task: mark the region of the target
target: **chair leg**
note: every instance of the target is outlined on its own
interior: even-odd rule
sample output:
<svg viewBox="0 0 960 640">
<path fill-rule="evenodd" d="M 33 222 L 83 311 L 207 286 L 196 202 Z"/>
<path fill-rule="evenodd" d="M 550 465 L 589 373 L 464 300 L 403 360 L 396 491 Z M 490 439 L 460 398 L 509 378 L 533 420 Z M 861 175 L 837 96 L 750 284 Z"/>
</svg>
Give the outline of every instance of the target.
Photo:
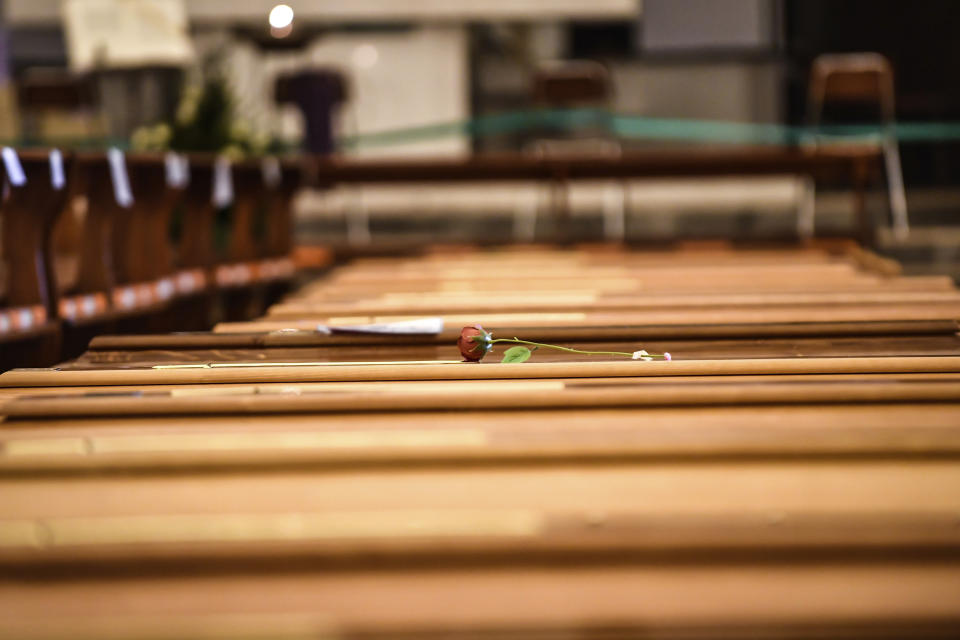
<svg viewBox="0 0 960 640">
<path fill-rule="evenodd" d="M 797 207 L 797 231 L 800 238 L 805 240 L 813 237 L 815 230 L 815 183 L 813 179 L 807 175 L 796 180 L 799 191 Z"/>
<path fill-rule="evenodd" d="M 361 188 L 357 188 L 356 193 L 356 204 L 352 209 L 348 208 L 345 212 L 346 218 L 346 231 L 348 244 L 352 246 L 364 246 L 369 245 L 372 241 L 372 237 L 370 226 L 369 212 L 366 205 L 363 192 Z"/>
<path fill-rule="evenodd" d="M 536 228 L 538 216 L 539 203 L 541 192 L 538 184 L 537 190 L 532 198 L 521 197 L 515 206 L 514 210 L 512 235 L 515 242 L 526 243 L 531 243 L 535 241 L 536 237 Z"/>
<path fill-rule="evenodd" d="M 894 237 L 900 240 L 905 239 L 909 232 L 908 214 L 902 170 L 898 148 L 896 141 L 889 139 L 884 142 L 883 152 L 887 176 L 888 192 L 893 227 Z"/>
<path fill-rule="evenodd" d="M 602 206 L 603 210 L 603 230 L 605 239 L 609 241 L 622 242 L 625 236 L 625 227 L 627 188 L 626 182 L 622 182 L 609 185 L 604 189 Z"/>
</svg>

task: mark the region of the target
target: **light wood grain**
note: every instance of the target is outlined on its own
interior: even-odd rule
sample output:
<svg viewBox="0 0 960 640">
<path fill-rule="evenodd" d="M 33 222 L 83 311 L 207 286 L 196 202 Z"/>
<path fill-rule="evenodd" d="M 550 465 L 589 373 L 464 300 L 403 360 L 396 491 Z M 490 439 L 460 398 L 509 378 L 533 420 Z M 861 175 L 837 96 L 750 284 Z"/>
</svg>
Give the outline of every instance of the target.
<svg viewBox="0 0 960 640">
<path fill-rule="evenodd" d="M 327 363 L 279 363 L 277 367 L 256 363 L 224 363 L 198 364 L 183 368 L 125 369 L 88 371 L 16 370 L 0 375 L 0 386 L 15 387 L 230 383 L 350 381 L 371 380 L 439 380 L 621 377 L 640 376 L 664 377 L 690 375 L 709 375 L 713 376 L 823 373 L 955 373 L 960 371 L 960 356 L 932 356 L 926 357 L 777 358 L 730 360 L 662 361 L 645 362 L 637 361 L 527 362 L 519 365 L 495 363 L 405 364 L 401 362 L 389 364 L 375 363 L 331 366 Z"/>
<path fill-rule="evenodd" d="M 960 567 L 954 562 L 928 563 L 894 560 L 869 566 L 859 562 L 769 563 L 740 566 L 718 563 L 682 566 L 632 563 L 628 565 L 505 568 L 501 566 L 413 568 L 351 574 L 334 571 L 255 573 L 177 577 L 129 576 L 91 582 L 59 580 L 0 582 L 0 619 L 10 638 L 168 638 L 164 630 L 174 630 L 174 637 L 218 638 L 281 633 L 283 638 L 351 637 L 407 638 L 442 635 L 455 638 L 486 636 L 537 637 L 644 635 L 651 638 L 763 636 L 777 638 L 806 637 L 951 637 L 959 628 L 953 595 L 960 589 Z"/>
<path fill-rule="evenodd" d="M 0 433 L 0 472 L 17 475 L 86 473 L 92 470 L 142 472 L 161 470 L 252 471 L 294 465 L 320 470 L 329 467 L 407 467 L 421 465 L 516 465 L 568 461 L 647 461 L 689 459 L 708 460 L 804 457 L 808 459 L 939 456 L 960 454 L 960 407 L 955 403 L 887 404 L 622 408 L 585 409 L 574 412 L 554 409 L 526 412 L 487 409 L 482 411 L 381 413 L 279 414 L 270 416 L 196 415 L 187 421 L 160 417 L 136 416 L 6 420 Z"/>
</svg>

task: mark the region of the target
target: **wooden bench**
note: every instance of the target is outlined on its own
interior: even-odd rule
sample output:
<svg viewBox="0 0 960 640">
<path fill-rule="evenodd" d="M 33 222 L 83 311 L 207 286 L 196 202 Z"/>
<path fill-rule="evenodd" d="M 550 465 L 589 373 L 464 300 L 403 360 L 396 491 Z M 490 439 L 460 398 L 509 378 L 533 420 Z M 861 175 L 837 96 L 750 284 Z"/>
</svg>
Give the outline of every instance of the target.
<svg viewBox="0 0 960 640">
<path fill-rule="evenodd" d="M 5 193 L 0 209 L 3 246 L 2 255 L 6 278 L 4 295 L 0 297 L 0 370 L 28 364 L 49 365 L 60 359 L 60 324 L 57 317 L 56 276 L 49 249 L 54 222 L 65 204 L 68 189 L 67 180 L 70 173 L 71 158 L 58 150 L 20 152 L 4 147 L 4 162 L 2 168 Z"/>
<path fill-rule="evenodd" d="M 301 179 L 299 159 L 249 161 L 237 167 L 225 166 L 228 177 L 238 171 L 243 183 L 235 217 L 221 216 L 221 229 L 230 236 L 222 251 L 217 252 L 213 195 L 214 157 L 148 153 L 126 154 L 114 149 L 107 152 L 8 151 L 14 172 L 3 204 L 4 268 L 0 273 L 10 282 L 0 289 L 0 340 L 7 344 L 0 369 L 26 365 L 46 365 L 82 353 L 92 337 L 104 333 L 135 333 L 208 328 L 222 297 L 240 296 L 257 305 L 226 318 L 245 319 L 285 292 L 296 271 L 290 256 L 291 198 Z M 251 276 L 239 280 L 217 277 L 241 265 Z M 56 153 L 59 187 L 50 186 L 50 153 Z M 51 238 L 58 223 L 64 227 L 54 250 Z"/>
</svg>

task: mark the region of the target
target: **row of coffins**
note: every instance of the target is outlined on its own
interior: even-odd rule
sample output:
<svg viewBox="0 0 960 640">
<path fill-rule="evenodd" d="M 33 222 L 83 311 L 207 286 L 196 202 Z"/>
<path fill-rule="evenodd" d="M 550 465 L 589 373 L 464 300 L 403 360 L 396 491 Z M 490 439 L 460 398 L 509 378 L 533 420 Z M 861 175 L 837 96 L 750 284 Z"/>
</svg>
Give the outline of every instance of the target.
<svg viewBox="0 0 960 640">
<path fill-rule="evenodd" d="M 235 162 L 213 154 L 124 154 L 116 149 L 100 152 L 62 152 L 58 150 L 3 150 L 2 254 L 5 271 L 0 278 L 0 340 L 0 370 L 15 366 L 44 365 L 79 354 L 92 336 L 105 333 L 206 329 L 212 317 L 243 318 L 277 297 L 294 273 L 291 261 L 291 200 L 300 185 L 326 189 L 339 185 L 532 181 L 550 186 L 550 210 L 558 240 L 571 241 L 569 186 L 571 181 L 666 176 L 780 175 L 791 174 L 841 181 L 852 187 L 855 212 L 865 237 L 873 227 L 864 205 L 865 189 L 879 171 L 879 151 L 869 146 L 833 146 L 820 148 L 746 147 L 637 151 L 608 156 L 581 153 L 556 156 L 498 155 L 410 160 L 333 158 L 312 156 L 249 159 Z M 61 235 L 67 238 L 65 256 L 51 247 Z M 362 212 L 350 212 L 351 218 L 362 223 Z M 812 231 L 812 218 L 801 225 Z"/>
<path fill-rule="evenodd" d="M 301 179 L 300 161 L 270 158 L 232 162 L 222 156 L 195 154 L 125 154 L 115 148 L 106 152 L 62 152 L 58 150 L 18 150 L 3 148 L 2 180 L 5 185 L 1 208 L 3 241 L 0 304 L 0 370 L 14 366 L 48 365 L 81 352 L 92 335 L 106 332 L 208 328 L 211 317 L 216 317 L 214 298 L 222 297 L 222 317 L 247 318 L 258 299 L 275 297 L 295 273 L 291 257 L 291 199 Z"/>
<path fill-rule="evenodd" d="M 14 370 L 0 376 L 0 628 L 8 637 L 361 637 L 683 637 L 954 637 L 960 629 L 960 532 L 957 521 L 960 498 L 960 294 L 947 279 L 904 276 L 890 263 L 845 241 L 771 250 L 706 244 L 645 251 L 590 247 L 445 248 L 413 258 L 358 259 L 299 289 L 255 322 L 219 324 L 212 333 L 99 337 L 80 358 L 49 369 Z"/>
</svg>

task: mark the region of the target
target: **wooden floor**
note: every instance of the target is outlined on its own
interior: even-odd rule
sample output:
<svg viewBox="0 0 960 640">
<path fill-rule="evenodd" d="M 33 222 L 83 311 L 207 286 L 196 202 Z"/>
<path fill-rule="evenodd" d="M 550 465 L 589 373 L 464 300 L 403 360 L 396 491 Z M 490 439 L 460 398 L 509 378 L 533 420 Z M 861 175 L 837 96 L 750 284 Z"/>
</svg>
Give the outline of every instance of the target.
<svg viewBox="0 0 960 640">
<path fill-rule="evenodd" d="M 10 371 L 0 378 L 0 637 L 23 638 L 615 638 L 841 638 L 958 637 L 960 627 L 960 293 L 945 278 L 902 276 L 893 264 L 845 242 L 771 250 L 711 246 L 642 252 L 589 247 L 431 250 L 418 257 L 355 260 L 295 292 L 254 322 L 221 324 L 211 333 L 99 337 L 81 357 L 53 368 Z M 591 351 L 671 353 L 653 361 L 537 349 L 528 363 L 500 363 L 501 343 L 479 363 L 463 362 L 456 343 L 462 326 L 480 324 L 497 338 L 520 338 Z M 443 320 L 436 330 L 404 335 L 393 322 L 429 317 Z"/>
</svg>

